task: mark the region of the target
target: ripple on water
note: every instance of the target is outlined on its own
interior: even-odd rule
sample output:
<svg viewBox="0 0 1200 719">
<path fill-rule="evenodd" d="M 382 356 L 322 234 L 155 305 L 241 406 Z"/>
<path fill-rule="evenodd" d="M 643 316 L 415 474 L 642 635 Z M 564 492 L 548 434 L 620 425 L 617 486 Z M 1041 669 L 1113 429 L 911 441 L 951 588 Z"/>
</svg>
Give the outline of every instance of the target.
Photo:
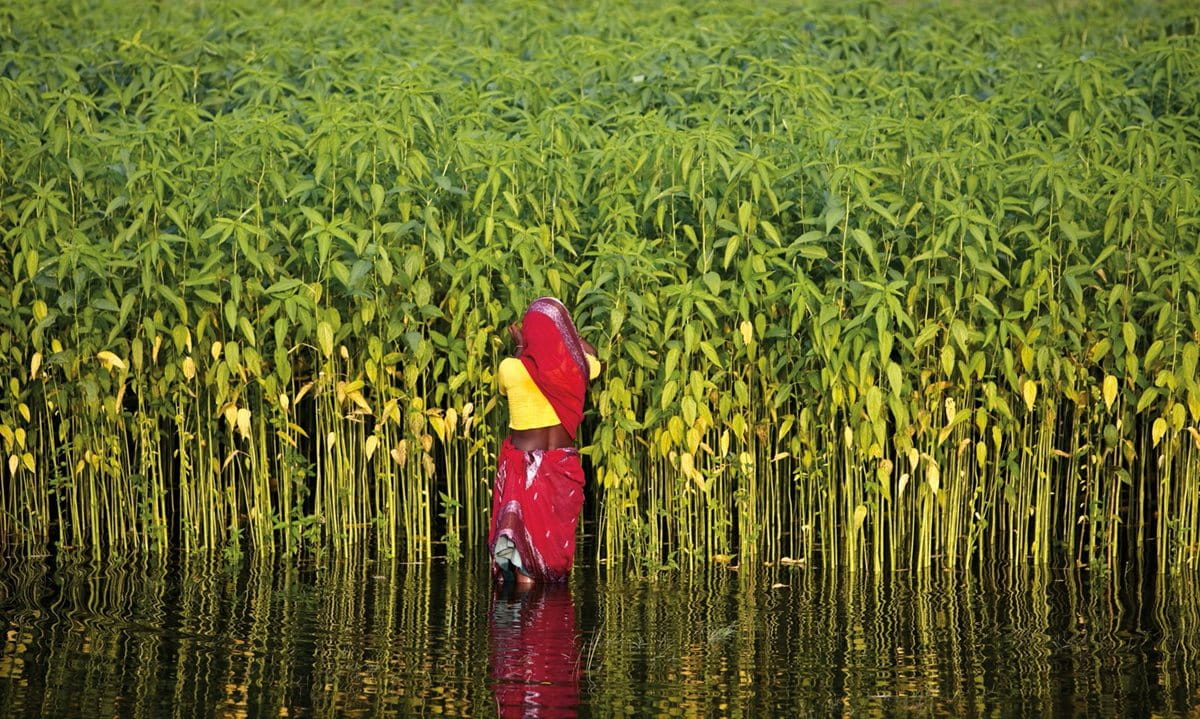
<svg viewBox="0 0 1200 719">
<path fill-rule="evenodd" d="M 579 566 L 570 584 L 521 592 L 497 592 L 483 567 L 407 566 L 358 562 L 300 569 L 261 563 L 235 568 L 198 560 L 167 566 L 139 564 L 99 568 L 40 560 L 5 560 L 0 567 L 0 620 L 5 628 L 0 663 L 0 716 L 371 716 L 415 714 L 545 716 L 663 714 L 750 716 L 811 715 L 1152 713 L 1183 716 L 1200 708 L 1200 610 L 1194 581 L 1145 581 L 1067 573 L 854 577 L 790 567 L 706 571 L 639 581 Z"/>
</svg>

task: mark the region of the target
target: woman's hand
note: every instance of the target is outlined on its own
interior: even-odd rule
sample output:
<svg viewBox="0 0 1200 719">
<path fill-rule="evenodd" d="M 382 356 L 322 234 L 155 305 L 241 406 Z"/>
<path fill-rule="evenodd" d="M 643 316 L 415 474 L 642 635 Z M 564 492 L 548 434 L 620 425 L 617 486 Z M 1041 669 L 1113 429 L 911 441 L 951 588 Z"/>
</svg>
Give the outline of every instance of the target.
<svg viewBox="0 0 1200 719">
<path fill-rule="evenodd" d="M 515 323 L 509 325 L 507 329 L 509 336 L 514 348 L 514 354 L 519 356 L 523 351 L 523 337 L 519 325 Z"/>
</svg>

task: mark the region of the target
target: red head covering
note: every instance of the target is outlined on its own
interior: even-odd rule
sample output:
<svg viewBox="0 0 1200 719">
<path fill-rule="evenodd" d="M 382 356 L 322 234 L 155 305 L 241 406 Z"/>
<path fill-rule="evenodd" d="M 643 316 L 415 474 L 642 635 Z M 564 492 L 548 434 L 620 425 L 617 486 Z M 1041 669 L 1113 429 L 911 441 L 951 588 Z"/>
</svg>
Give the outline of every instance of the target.
<svg viewBox="0 0 1200 719">
<path fill-rule="evenodd" d="M 550 403 L 571 439 L 575 438 L 582 416 L 589 371 L 581 339 L 565 307 L 556 298 L 544 297 L 534 301 L 524 315 L 521 331 L 524 349 L 519 356 L 533 381 Z"/>
</svg>

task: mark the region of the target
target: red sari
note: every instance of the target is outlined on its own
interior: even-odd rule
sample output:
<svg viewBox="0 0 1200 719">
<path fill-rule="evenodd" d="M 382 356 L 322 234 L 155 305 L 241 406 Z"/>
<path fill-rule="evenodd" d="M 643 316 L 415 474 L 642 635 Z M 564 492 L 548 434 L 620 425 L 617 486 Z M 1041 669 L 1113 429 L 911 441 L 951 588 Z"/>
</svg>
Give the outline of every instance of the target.
<svg viewBox="0 0 1200 719">
<path fill-rule="evenodd" d="M 577 521 L 583 504 L 584 475 L 577 450 L 572 447 L 556 449 L 525 451 L 515 448 L 507 438 L 501 446 L 492 504 L 492 526 L 489 538 L 489 552 L 493 550 L 499 537 L 507 537 L 515 546 L 527 575 L 540 582 L 564 582 L 573 564 Z"/>
<path fill-rule="evenodd" d="M 489 552 L 494 558 L 497 540 L 503 538 L 514 546 L 520 558 L 520 569 L 533 579 L 543 582 L 565 581 L 573 563 L 576 528 L 583 501 L 584 476 L 578 453 L 574 447 L 526 451 L 515 448 L 507 438 L 500 449 L 492 506 L 492 522 L 488 540 Z M 550 403 L 569 436 L 574 439 L 582 419 L 588 376 L 588 366 L 581 339 L 563 305 L 553 298 L 542 298 L 532 303 L 522 322 L 523 349 L 520 358 L 534 382 Z M 493 571 L 499 573 L 499 567 L 493 562 Z"/>
</svg>

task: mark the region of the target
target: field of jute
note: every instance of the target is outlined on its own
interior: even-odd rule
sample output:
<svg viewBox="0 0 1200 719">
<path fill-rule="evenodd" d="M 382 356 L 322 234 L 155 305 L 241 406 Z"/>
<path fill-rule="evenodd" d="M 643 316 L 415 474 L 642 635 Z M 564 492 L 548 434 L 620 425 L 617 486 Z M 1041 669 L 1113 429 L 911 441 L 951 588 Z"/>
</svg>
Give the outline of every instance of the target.
<svg viewBox="0 0 1200 719">
<path fill-rule="evenodd" d="M 605 364 L 583 432 L 597 556 L 648 571 L 712 561 L 793 561 L 863 570 L 1118 563 L 1133 557 L 1167 571 L 1194 568 L 1200 555 L 1200 14 L 1190 2 L 1032 3 L 995 11 L 975 4 L 734 2 L 658 3 L 267 3 L 238 0 L 97 3 L 31 2 L 0 9 L 0 442 L 0 544 L 105 555 L 178 549 L 295 556 L 368 550 L 404 560 L 475 555 L 486 533 L 490 476 L 506 417 L 493 384 L 505 327 L 539 294 L 562 297 Z"/>
</svg>

